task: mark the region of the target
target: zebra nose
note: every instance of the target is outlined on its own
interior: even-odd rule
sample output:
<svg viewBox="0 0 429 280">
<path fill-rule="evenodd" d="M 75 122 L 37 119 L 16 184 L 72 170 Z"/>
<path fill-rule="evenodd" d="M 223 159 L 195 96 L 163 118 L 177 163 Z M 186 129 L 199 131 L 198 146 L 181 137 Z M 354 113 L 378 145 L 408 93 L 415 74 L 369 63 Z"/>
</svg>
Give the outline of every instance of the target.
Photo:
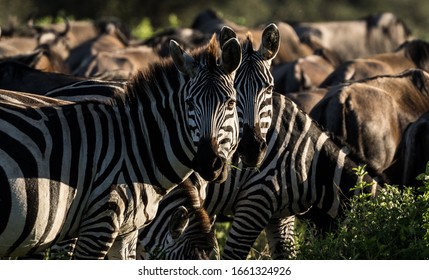
<svg viewBox="0 0 429 280">
<path fill-rule="evenodd" d="M 248 167 L 258 167 L 262 162 L 265 157 L 267 148 L 267 142 L 263 139 L 261 131 L 257 124 L 253 129 L 247 123 L 243 127 L 243 134 L 238 146 L 238 150 L 241 159 L 244 165 Z"/>
<path fill-rule="evenodd" d="M 213 137 L 212 139 L 202 138 L 199 143 L 197 153 L 192 161 L 192 168 L 198 173 L 199 173 L 204 180 L 212 182 L 214 181 L 218 182 L 221 180 L 226 180 L 225 175 L 225 168 L 226 164 L 224 159 L 218 155 L 217 150 L 218 145 Z"/>
</svg>

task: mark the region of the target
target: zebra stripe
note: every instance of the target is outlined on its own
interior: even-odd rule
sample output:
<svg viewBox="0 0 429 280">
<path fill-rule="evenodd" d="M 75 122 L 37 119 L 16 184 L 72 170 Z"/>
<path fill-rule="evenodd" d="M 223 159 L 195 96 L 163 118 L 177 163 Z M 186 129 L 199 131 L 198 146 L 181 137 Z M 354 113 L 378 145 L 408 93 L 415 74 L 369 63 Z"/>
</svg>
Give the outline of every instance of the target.
<svg viewBox="0 0 429 280">
<path fill-rule="evenodd" d="M 152 253 L 150 257 L 159 258 L 158 252 L 162 252 L 162 258 L 174 258 L 183 259 L 200 257 L 206 255 L 213 247 L 208 248 L 207 244 L 212 244 L 210 236 L 206 230 L 199 234 L 193 234 L 192 229 L 196 229 L 207 228 L 207 215 L 204 210 L 198 209 L 191 218 L 190 225 L 199 225 L 199 227 L 190 227 L 186 229 L 183 237 L 176 239 L 169 238 L 170 234 L 166 226 L 173 210 L 179 207 L 179 203 L 184 203 L 181 196 L 184 192 L 172 191 L 160 202 L 160 211 L 155 219 L 152 223 L 142 230 L 139 236 L 140 240 L 140 248 L 147 248 L 144 250 L 137 250 L 143 252 L 140 257 L 144 258 L 148 258 L 147 250 Z M 269 69 L 271 61 L 277 50 L 272 50 L 272 56 L 268 57 L 262 54 L 263 50 L 255 51 L 252 46 L 252 39 L 249 37 L 243 45 L 243 58 L 242 63 L 237 71 L 237 75 L 235 81 L 235 86 L 237 90 L 237 112 L 241 108 L 240 104 L 245 102 L 251 103 L 253 108 L 253 103 L 259 104 L 260 116 L 250 117 L 250 120 L 255 119 L 255 126 L 260 121 L 259 125 L 262 129 L 262 134 L 265 140 L 267 130 L 271 123 L 272 100 L 271 97 L 272 93 L 273 79 Z M 113 84 L 112 90 L 106 90 L 108 96 L 92 96 L 93 92 L 92 88 L 97 85 L 97 81 L 92 80 L 83 82 L 81 81 L 47 93 L 48 96 L 54 96 L 58 98 L 75 101 L 81 99 L 85 100 L 89 96 L 98 100 L 103 100 L 107 97 L 108 99 L 118 91 L 118 84 Z M 110 87 L 110 82 L 104 82 L 99 86 Z M 253 115 L 255 110 L 247 110 L 246 115 Z M 277 27 L 272 24 L 270 32 L 277 31 Z M 205 198 L 204 188 L 201 188 L 199 193 Z M 171 211 L 163 210 L 164 207 L 168 207 Z M 193 241 L 188 243 L 188 235 Z M 270 36 L 271 45 L 275 47 Z M 243 119 L 239 124 L 243 126 Z M 174 199 L 169 199 L 169 197 L 177 197 Z M 170 201 L 165 204 L 164 200 Z M 154 228 L 158 229 L 155 231 L 151 230 Z M 183 241 L 185 245 L 179 243 Z M 55 251 L 60 250 L 55 247 Z M 266 36 L 272 33 L 266 33 Z"/>
<path fill-rule="evenodd" d="M 255 167 L 259 166 L 265 157 L 266 149 L 266 135 L 272 120 L 272 91 L 274 87 L 274 79 L 270 70 L 272 60 L 277 54 L 279 49 L 280 39 L 279 30 L 275 24 L 268 24 L 262 32 L 261 45 L 258 50 L 254 50 L 253 45 L 253 41 L 250 32 L 242 46 L 243 52 L 243 58 L 235 80 L 235 85 L 237 92 L 237 111 L 239 120 L 241 140 L 238 147 L 238 151 L 244 164 L 250 167 Z M 223 28 L 220 36 L 222 41 L 223 34 L 227 33 Z"/>
<path fill-rule="evenodd" d="M 319 207 L 334 218 L 340 209 L 340 201 L 347 202 L 342 197 L 349 197 L 354 194 L 350 189 L 360 180 L 353 170 L 360 162 L 355 154 L 349 151 L 347 147 L 326 133 L 291 101 L 287 98 L 274 93 L 273 128 L 267 135 L 268 147 L 266 158 L 258 170 L 244 168 L 240 163 L 237 169 L 232 170 L 227 181 L 221 184 L 208 183 L 205 207 L 211 216 L 221 214 L 233 216 L 233 221 L 222 256 L 223 259 L 245 259 L 253 243 L 262 230 L 266 229 L 268 238 L 278 238 L 269 241 L 272 252 L 276 252 L 273 257 L 279 256 L 283 257 L 289 253 L 281 244 L 285 242 L 281 236 L 288 236 L 288 233 L 278 234 L 284 230 L 271 226 L 287 224 L 283 219 L 307 211 L 313 206 Z M 377 180 L 378 173 L 371 173 L 374 177 L 367 175 L 362 179 L 371 184 Z M 365 191 L 369 193 L 374 192 L 378 185 Z M 278 250 L 283 247 L 284 253 Z"/>
<path fill-rule="evenodd" d="M 119 94 L 107 102 L 89 101 L 51 106 L 20 105 L 0 101 L 0 150 L 3 155 L 0 162 L 1 199 L 0 240 L 0 256 L 16 256 L 29 254 L 46 248 L 57 241 L 78 237 L 74 258 L 135 258 L 137 230 L 153 219 L 159 200 L 167 191 L 181 182 L 192 172 L 192 161 L 208 163 L 212 160 L 217 164 L 198 166 L 206 180 L 222 180 L 227 166 L 230 145 L 222 145 L 217 136 L 220 131 L 230 131 L 229 137 L 239 136 L 235 104 L 228 104 L 230 100 L 235 98 L 234 81 L 235 72 L 241 62 L 241 48 L 237 40 L 232 39 L 224 45 L 221 55 L 231 59 L 218 65 L 217 41 L 213 38 L 207 48 L 190 55 L 186 53 L 175 43 L 171 44 L 173 61 L 156 64 L 146 72 L 139 73 L 125 88 L 125 94 Z M 194 114 L 198 132 L 191 131 L 187 121 L 194 110 L 200 110 L 200 106 L 212 106 L 203 119 L 212 120 L 211 115 L 215 115 L 214 124 L 200 121 L 200 116 Z M 210 138 L 211 151 L 202 151 L 197 147 Z M 201 138 L 196 144 L 191 135 L 199 133 Z M 209 84 L 204 89 L 197 85 L 208 80 Z M 192 108 L 186 106 L 186 99 L 194 101 Z M 224 140 L 222 142 L 237 143 L 238 139 Z M 209 132 L 206 127 L 216 128 Z"/>
<path fill-rule="evenodd" d="M 212 227 L 212 222 L 207 213 L 203 207 L 203 201 L 200 195 L 202 192 L 201 188 L 205 188 L 206 182 L 201 179 L 196 173 L 192 173 L 188 179 L 170 192 L 161 200 L 156 216 L 152 223 L 142 229 L 139 234 L 139 241 L 137 249 L 139 259 L 207 259 L 213 248 L 216 241 Z M 178 236 L 173 236 L 172 229 L 173 218 L 175 212 L 180 206 L 184 206 L 187 212 L 186 219 L 187 226 L 183 228 Z"/>
</svg>

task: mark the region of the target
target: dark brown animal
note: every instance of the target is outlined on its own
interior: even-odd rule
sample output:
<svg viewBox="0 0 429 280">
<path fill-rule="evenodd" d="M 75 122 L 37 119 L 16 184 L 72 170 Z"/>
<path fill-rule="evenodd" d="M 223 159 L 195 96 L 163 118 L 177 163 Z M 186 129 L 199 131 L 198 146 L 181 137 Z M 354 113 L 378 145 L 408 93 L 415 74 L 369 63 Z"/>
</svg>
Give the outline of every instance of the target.
<svg viewBox="0 0 429 280">
<path fill-rule="evenodd" d="M 386 12 L 386 13 L 373 14 L 361 19 L 344 21 L 308 22 L 300 22 L 290 23 L 300 38 L 309 37 L 311 41 L 316 42 L 326 48 L 335 51 L 340 57 L 342 61 L 383 53 L 395 50 L 399 45 L 411 38 L 411 31 L 405 23 L 394 14 Z"/>
<path fill-rule="evenodd" d="M 257 47 L 261 44 L 259 40 L 262 36 L 262 33 L 266 25 L 265 23 L 257 28 L 241 26 L 220 17 L 213 10 L 206 10 L 197 15 L 192 24 L 191 28 L 202 32 L 209 35 L 215 33 L 219 34 L 220 30 L 226 25 L 234 29 L 240 41 L 245 41 L 249 32 L 251 33 L 254 41 L 254 46 Z M 304 57 L 313 53 L 313 50 L 307 45 L 301 42 L 296 33 L 290 25 L 284 22 L 276 22 L 280 35 L 280 48 L 278 53 L 272 62 L 272 65 L 289 62 L 299 58 Z"/>
<path fill-rule="evenodd" d="M 303 57 L 288 63 L 279 64 L 272 66 L 272 72 L 275 82 L 275 86 L 274 90 L 283 94 L 294 93 L 308 90 L 319 87 L 322 82 L 334 71 L 339 64 L 339 60 L 334 53 L 327 50 L 317 49 L 314 54 Z"/>
<path fill-rule="evenodd" d="M 28 53 L 20 54 L 9 56 L 5 58 L 0 59 L 0 61 L 9 61 L 21 63 L 32 68 L 40 70 L 46 72 L 53 72 L 67 74 L 69 73 L 69 70 L 63 59 L 54 51 L 47 45 L 38 46 L 34 51 Z"/>
<path fill-rule="evenodd" d="M 327 89 L 323 88 L 314 88 L 309 90 L 292 93 L 287 94 L 286 97 L 287 97 L 297 104 L 298 107 L 306 113 L 309 114 L 316 104 L 321 101 L 328 91 Z"/>
<path fill-rule="evenodd" d="M 115 25 L 111 24 L 105 28 L 104 32 L 100 33 L 95 37 L 80 44 L 74 48 L 70 50 L 70 53 L 65 62 L 68 66 L 72 74 L 78 73 L 79 71 L 82 72 L 80 68 L 86 68 L 90 62 L 94 59 L 95 55 L 103 51 L 114 51 L 123 49 L 129 45 L 129 41 Z"/>
<path fill-rule="evenodd" d="M 314 107 L 310 114 L 313 118 L 328 130 L 341 137 L 359 152 L 367 162 L 371 163 L 378 171 L 382 171 L 390 165 L 401 138 L 402 133 L 408 125 L 416 120 L 424 113 L 429 110 L 429 74 L 419 69 L 413 69 L 398 75 L 391 75 L 379 76 L 351 83 L 344 84 L 332 87 L 322 100 Z"/>
<path fill-rule="evenodd" d="M 426 172 L 426 165 L 429 161 L 429 112 L 426 112 L 417 120 L 409 125 L 404 132 L 400 143 L 398 147 L 392 164 L 387 168 L 385 172 L 392 184 L 396 184 L 402 186 L 419 186 L 422 184 L 415 178 L 420 174 Z"/>
<path fill-rule="evenodd" d="M 345 62 L 338 66 L 320 85 L 320 87 L 328 87 L 351 80 L 358 80 L 379 75 L 394 74 L 398 74 L 408 69 L 417 68 L 429 71 L 429 43 L 419 39 L 415 39 L 404 43 L 393 52 L 389 52 L 372 56 L 368 58 L 359 58 Z"/>
<path fill-rule="evenodd" d="M 138 47 L 129 47 L 115 51 L 102 51 L 96 54 L 90 62 L 84 66 L 80 67 L 74 74 L 81 77 L 97 78 L 105 80 L 126 80 L 130 78 L 140 70 L 146 68 L 149 64 L 159 60 L 160 58 L 151 47 L 140 46 Z"/>
</svg>

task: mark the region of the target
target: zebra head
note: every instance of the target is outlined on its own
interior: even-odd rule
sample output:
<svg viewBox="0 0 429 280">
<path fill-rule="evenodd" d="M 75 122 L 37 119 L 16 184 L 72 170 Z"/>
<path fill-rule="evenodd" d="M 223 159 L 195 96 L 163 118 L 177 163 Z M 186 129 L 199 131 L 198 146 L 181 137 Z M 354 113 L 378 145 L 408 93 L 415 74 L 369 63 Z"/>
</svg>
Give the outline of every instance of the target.
<svg viewBox="0 0 429 280">
<path fill-rule="evenodd" d="M 181 73 L 189 78 L 184 87 L 187 117 L 192 139 L 196 149 L 196 153 L 192 161 L 192 168 L 197 172 L 207 181 L 222 182 L 226 180 L 228 171 L 227 163 L 237 148 L 239 133 L 238 120 L 236 108 L 236 92 L 234 86 L 235 73 L 241 62 L 241 46 L 236 38 L 232 38 L 223 44 L 220 57 L 216 38 L 213 36 L 207 48 L 201 55 L 193 57 L 187 53 L 172 39 L 170 46 L 170 52 L 176 66 Z"/>
<path fill-rule="evenodd" d="M 274 80 L 270 70 L 271 62 L 273 58 L 277 55 L 279 49 L 280 37 L 278 29 L 275 24 L 270 24 L 263 30 L 261 44 L 259 50 L 254 50 L 251 33 L 248 33 L 247 38 L 243 46 L 242 62 L 237 72 L 235 83 L 235 87 L 237 91 L 237 111 L 239 119 L 240 131 L 240 142 L 238 147 L 238 151 L 241 159 L 246 166 L 252 167 L 256 167 L 260 165 L 265 156 L 267 147 L 266 140 L 266 134 L 271 124 L 272 116 L 272 92 L 274 85 Z M 232 37 L 236 37 L 235 31 L 226 26 L 221 30 L 220 37 L 221 44 Z"/>
</svg>

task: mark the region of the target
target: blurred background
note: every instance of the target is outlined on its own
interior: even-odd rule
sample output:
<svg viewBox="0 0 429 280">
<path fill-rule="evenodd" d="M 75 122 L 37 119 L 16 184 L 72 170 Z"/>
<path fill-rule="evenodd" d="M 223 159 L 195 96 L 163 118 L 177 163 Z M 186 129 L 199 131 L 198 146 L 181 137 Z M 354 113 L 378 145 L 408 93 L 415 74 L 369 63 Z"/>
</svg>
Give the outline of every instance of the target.
<svg viewBox="0 0 429 280">
<path fill-rule="evenodd" d="M 414 35 L 427 40 L 427 28 L 429 21 L 429 1 L 417 0 L 383 0 L 379 1 L 367 0 L 253 0 L 236 1 L 220 0 L 215 1 L 211 0 L 74 0 L 70 1 L 54 0 L 0 0 L 0 23 L 2 27 L 10 23 L 11 17 L 20 22 L 25 22 L 30 17 L 41 20 L 45 20 L 67 16 L 71 19 L 97 19 L 102 17 L 111 16 L 118 17 L 129 30 L 140 29 L 133 34 L 142 37 L 149 36 L 154 32 L 167 27 L 189 27 L 197 14 L 206 9 L 214 9 L 222 18 L 227 19 L 239 24 L 251 27 L 277 20 L 300 21 L 343 20 L 355 19 L 379 12 L 392 12 L 404 21 L 412 30 Z"/>
</svg>

